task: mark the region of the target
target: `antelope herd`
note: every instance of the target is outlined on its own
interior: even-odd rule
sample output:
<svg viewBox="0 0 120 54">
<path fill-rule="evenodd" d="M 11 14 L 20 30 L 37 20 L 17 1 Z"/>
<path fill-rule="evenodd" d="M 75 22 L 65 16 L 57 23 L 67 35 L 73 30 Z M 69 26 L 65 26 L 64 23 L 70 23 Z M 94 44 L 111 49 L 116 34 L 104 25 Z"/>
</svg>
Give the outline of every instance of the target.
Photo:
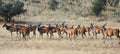
<svg viewBox="0 0 120 54">
<path fill-rule="evenodd" d="M 51 24 L 43 25 L 44 24 L 40 23 L 37 25 L 27 25 L 27 26 L 16 24 L 13 23 L 9 25 L 6 23 L 3 25 L 3 29 L 5 26 L 6 30 L 10 31 L 12 40 L 13 40 L 13 36 L 12 33 L 15 32 L 16 32 L 17 36 L 18 39 L 22 39 L 21 38 L 25 40 L 30 38 L 30 32 L 33 32 L 33 37 L 36 37 L 36 30 L 38 31 L 40 35 L 39 34 L 39 38 L 43 38 L 44 37 L 43 34 L 45 33 L 47 34 L 47 38 L 51 39 L 54 38 L 54 33 L 57 33 L 60 39 L 61 39 L 65 36 L 62 34 L 66 34 L 66 38 L 69 38 L 71 40 L 74 38 L 75 39 L 80 36 L 83 38 L 88 37 L 90 37 L 92 40 L 95 36 L 97 40 L 98 37 L 97 36 L 98 34 L 102 34 L 103 35 L 103 39 L 107 39 L 105 38 L 110 37 L 111 40 L 112 38 L 112 36 L 116 36 L 119 40 L 119 45 L 120 43 L 119 29 L 115 28 L 108 28 L 104 27 L 108 24 L 106 23 L 103 25 L 102 26 L 94 25 L 91 23 L 90 26 L 82 26 L 81 28 L 81 25 L 77 25 L 77 27 L 73 27 L 75 26 L 73 24 L 71 27 L 64 23 L 66 22 L 63 22 L 62 24 L 53 24 L 55 25 Z M 91 34 L 92 32 L 92 36 Z"/>
</svg>

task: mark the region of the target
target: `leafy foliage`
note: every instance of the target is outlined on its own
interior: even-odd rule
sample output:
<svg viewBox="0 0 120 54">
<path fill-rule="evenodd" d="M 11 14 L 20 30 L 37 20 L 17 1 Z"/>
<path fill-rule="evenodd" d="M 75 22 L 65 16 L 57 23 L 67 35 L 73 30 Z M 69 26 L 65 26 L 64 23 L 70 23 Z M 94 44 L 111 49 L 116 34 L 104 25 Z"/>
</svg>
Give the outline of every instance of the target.
<svg viewBox="0 0 120 54">
<path fill-rule="evenodd" d="M 58 3 L 56 0 L 50 0 L 48 4 L 49 4 L 50 9 L 55 10 L 56 10 Z"/>
<path fill-rule="evenodd" d="M 5 3 L 1 1 L 0 2 L 0 16 L 1 16 L 7 21 L 11 21 L 11 19 L 12 17 L 25 12 L 27 10 L 22 7 L 24 7 L 24 3 L 20 1 L 14 1 L 9 3 Z"/>
<path fill-rule="evenodd" d="M 101 12 L 104 8 L 105 10 L 106 0 L 95 0 L 92 2 L 92 6 L 93 5 L 91 9 L 94 14 L 98 17 L 101 13 Z"/>
<path fill-rule="evenodd" d="M 107 0 L 107 1 L 110 5 L 111 6 L 115 7 L 118 6 L 118 5 L 120 1 L 120 0 Z"/>
<path fill-rule="evenodd" d="M 3 4 L 2 0 L 0 0 L 0 7 L 1 5 L 2 4 Z"/>
</svg>

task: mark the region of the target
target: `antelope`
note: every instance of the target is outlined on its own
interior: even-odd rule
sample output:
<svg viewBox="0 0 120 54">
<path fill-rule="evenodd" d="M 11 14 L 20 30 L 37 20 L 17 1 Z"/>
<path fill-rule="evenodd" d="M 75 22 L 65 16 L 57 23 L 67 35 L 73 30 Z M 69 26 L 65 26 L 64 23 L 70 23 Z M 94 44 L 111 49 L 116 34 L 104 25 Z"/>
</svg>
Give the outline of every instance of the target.
<svg viewBox="0 0 120 54">
<path fill-rule="evenodd" d="M 4 28 L 5 26 L 6 30 L 7 30 L 11 33 L 11 37 L 13 41 L 13 37 L 12 33 L 15 32 L 17 33 L 17 37 L 18 36 L 18 32 L 15 26 L 13 25 L 15 24 L 8 25 L 5 23 L 2 27 Z"/>
<path fill-rule="evenodd" d="M 33 36 L 36 36 L 36 30 L 37 26 L 33 25 L 29 25 L 28 28 L 28 29 L 29 32 L 33 32 Z"/>
<path fill-rule="evenodd" d="M 41 26 L 41 22 L 38 26 L 38 31 L 43 39 L 43 33 L 47 33 L 47 37 L 48 37 L 48 33 L 49 29 L 47 26 Z"/>
<path fill-rule="evenodd" d="M 102 32 L 103 36 L 103 39 L 107 39 L 105 38 L 110 37 L 111 40 L 113 35 L 114 36 L 115 36 L 119 39 L 119 43 L 117 44 L 120 44 L 120 40 L 119 31 L 120 33 L 119 29 L 115 28 L 116 29 L 110 28 L 106 28 L 102 27 L 103 34 Z"/>
<path fill-rule="evenodd" d="M 61 31 L 59 27 L 55 27 L 50 25 L 52 24 L 48 24 L 49 31 L 50 35 L 50 40 L 52 38 L 53 34 L 53 33 L 58 32 L 58 36 L 61 38 L 62 38 L 61 33 Z"/>
<path fill-rule="evenodd" d="M 16 29 L 17 29 L 20 35 L 19 34 L 19 38 L 21 34 L 24 36 L 26 36 L 26 33 L 29 37 L 31 31 L 32 33 L 33 31 L 33 36 L 36 36 L 36 26 L 29 25 L 29 26 L 16 25 Z M 26 39 L 26 38 L 25 37 L 25 39 Z"/>
<path fill-rule="evenodd" d="M 72 35 L 75 39 L 77 34 L 77 29 L 76 29 L 72 27 L 68 28 L 70 27 L 65 26 L 64 31 L 66 34 L 66 38 L 68 34 L 71 41 L 72 37 Z"/>
<path fill-rule="evenodd" d="M 29 38 L 30 32 L 34 31 L 33 32 L 34 37 L 36 34 L 36 26 L 29 25 L 29 26 L 16 25 L 16 27 L 19 33 L 20 33 L 19 38 L 22 33 L 22 35 L 25 40 L 27 35 Z"/>
<path fill-rule="evenodd" d="M 88 36 L 92 36 L 90 34 L 91 29 L 90 31 L 90 27 L 84 27 L 85 31 L 87 32 Z"/>
<path fill-rule="evenodd" d="M 103 39 L 109 37 L 110 37 L 111 40 L 113 35 L 114 36 L 118 37 L 119 35 L 119 29 L 106 28 L 102 28 L 103 34 Z"/>
<path fill-rule="evenodd" d="M 95 36 L 97 40 L 97 34 L 103 33 L 103 30 L 102 32 L 101 28 L 106 26 L 107 23 L 102 26 L 96 26 L 98 25 L 94 26 L 93 25 L 92 23 L 90 27 L 90 28 L 93 34 L 93 36 Z"/>
<path fill-rule="evenodd" d="M 28 29 L 30 27 L 21 25 L 16 25 L 16 28 L 19 33 L 18 39 L 20 40 L 19 37 L 21 37 L 21 33 L 23 37 L 26 41 L 26 35 L 29 36 L 30 32 Z"/>
<path fill-rule="evenodd" d="M 85 35 L 86 37 L 86 31 L 90 37 L 90 27 L 85 27 L 87 26 L 80 27 L 80 25 L 78 25 L 76 29 L 77 29 L 77 35 L 81 34 L 83 39 Z"/>
<path fill-rule="evenodd" d="M 85 34 L 86 30 L 84 25 L 83 27 L 79 27 L 75 28 L 77 29 L 77 35 L 81 34 L 82 36 L 83 39 L 85 35 L 86 37 L 86 32 Z"/>
<path fill-rule="evenodd" d="M 29 28 L 28 26 L 27 26 L 20 26 L 22 27 L 18 28 L 18 32 L 20 33 L 19 38 L 22 33 L 23 38 L 26 40 L 26 36 L 30 37 L 29 36 L 30 33 Z"/>
<path fill-rule="evenodd" d="M 56 23 L 56 28 L 59 28 L 61 32 L 65 29 L 62 27 L 64 27 L 62 23 L 62 26 L 61 26 L 57 24 Z"/>
</svg>

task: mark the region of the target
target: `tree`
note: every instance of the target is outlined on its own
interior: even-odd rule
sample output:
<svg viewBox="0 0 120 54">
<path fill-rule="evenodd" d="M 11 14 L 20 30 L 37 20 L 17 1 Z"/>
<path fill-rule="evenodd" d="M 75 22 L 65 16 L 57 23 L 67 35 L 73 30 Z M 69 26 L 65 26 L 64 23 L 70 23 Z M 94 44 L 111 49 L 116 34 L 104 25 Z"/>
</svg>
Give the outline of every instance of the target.
<svg viewBox="0 0 120 54">
<path fill-rule="evenodd" d="M 26 12 L 26 9 L 22 8 L 24 7 L 24 3 L 18 0 L 16 1 L 12 1 L 14 2 L 7 3 L 0 1 L 0 16 L 1 16 L 7 21 L 11 21 L 12 17 L 20 14 Z"/>
<path fill-rule="evenodd" d="M 94 0 L 92 3 L 93 6 L 91 8 L 92 11 L 97 17 L 100 16 L 102 10 L 105 9 L 106 1 L 107 0 Z"/>
<path fill-rule="evenodd" d="M 56 10 L 58 3 L 56 0 L 51 0 L 48 2 L 50 9 L 55 10 Z"/>
</svg>

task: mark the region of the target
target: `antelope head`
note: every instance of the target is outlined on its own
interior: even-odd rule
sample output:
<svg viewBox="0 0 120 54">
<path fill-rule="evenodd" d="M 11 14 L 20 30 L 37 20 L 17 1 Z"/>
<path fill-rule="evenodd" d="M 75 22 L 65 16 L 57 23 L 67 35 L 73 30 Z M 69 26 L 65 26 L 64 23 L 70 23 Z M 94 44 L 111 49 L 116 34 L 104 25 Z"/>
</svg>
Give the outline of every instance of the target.
<svg viewBox="0 0 120 54">
<path fill-rule="evenodd" d="M 90 29 L 93 29 L 93 23 L 90 24 Z"/>
<path fill-rule="evenodd" d="M 78 25 L 77 28 L 80 28 L 80 25 Z"/>
<path fill-rule="evenodd" d="M 64 22 L 61 24 L 63 28 L 65 26 L 65 22 Z"/>
<path fill-rule="evenodd" d="M 41 25 L 41 23 L 39 23 L 38 27 L 42 26 Z"/>
</svg>

